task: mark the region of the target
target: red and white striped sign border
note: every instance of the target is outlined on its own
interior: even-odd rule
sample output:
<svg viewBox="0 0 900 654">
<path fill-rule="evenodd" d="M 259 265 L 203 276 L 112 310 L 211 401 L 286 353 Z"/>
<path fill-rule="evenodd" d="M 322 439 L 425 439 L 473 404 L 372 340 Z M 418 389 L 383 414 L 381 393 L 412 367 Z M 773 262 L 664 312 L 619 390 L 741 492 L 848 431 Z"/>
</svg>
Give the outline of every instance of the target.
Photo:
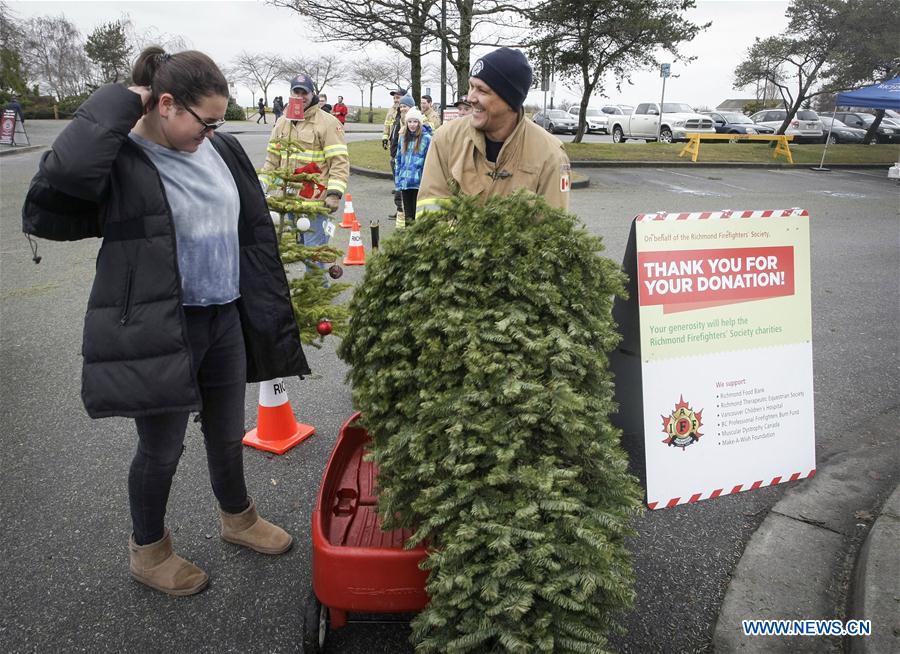
<svg viewBox="0 0 900 654">
<path fill-rule="evenodd" d="M 710 212 L 669 213 L 664 212 L 641 214 L 634 218 L 638 221 L 672 221 L 695 220 L 722 219 L 761 218 L 808 217 L 808 213 L 805 209 L 795 208 L 786 210 L 770 210 L 738 211 L 726 210 Z"/>
<path fill-rule="evenodd" d="M 796 472 L 787 477 L 778 476 L 767 482 L 763 480 L 758 480 L 748 484 L 739 484 L 729 488 L 720 488 L 708 493 L 696 493 L 690 496 L 670 498 L 667 502 L 657 501 L 648 502 L 647 507 L 652 510 L 674 507 L 678 505 L 694 503 L 706 499 L 713 499 L 721 496 L 738 493 L 787 482 L 813 477 L 817 469 L 813 469 L 807 473 Z"/>
</svg>

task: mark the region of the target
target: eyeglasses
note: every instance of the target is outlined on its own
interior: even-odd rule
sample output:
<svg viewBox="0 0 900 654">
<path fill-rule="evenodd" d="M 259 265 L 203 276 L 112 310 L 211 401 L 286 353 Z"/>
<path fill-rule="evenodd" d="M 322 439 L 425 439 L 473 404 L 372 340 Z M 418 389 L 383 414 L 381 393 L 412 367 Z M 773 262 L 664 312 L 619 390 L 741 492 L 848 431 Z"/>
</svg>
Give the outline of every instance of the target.
<svg viewBox="0 0 900 654">
<path fill-rule="evenodd" d="M 214 131 L 222 126 L 227 122 L 224 118 L 211 123 L 206 122 L 185 103 L 176 98 L 176 101 L 180 104 L 203 126 L 202 133 L 204 134 L 209 131 Z"/>
</svg>

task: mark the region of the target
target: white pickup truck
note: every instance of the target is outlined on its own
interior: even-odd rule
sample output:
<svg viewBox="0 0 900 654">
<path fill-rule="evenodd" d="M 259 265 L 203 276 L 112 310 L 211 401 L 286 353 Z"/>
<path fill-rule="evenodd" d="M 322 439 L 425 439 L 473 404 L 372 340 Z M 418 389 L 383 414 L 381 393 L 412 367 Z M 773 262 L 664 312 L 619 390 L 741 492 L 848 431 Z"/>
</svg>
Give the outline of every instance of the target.
<svg viewBox="0 0 900 654">
<path fill-rule="evenodd" d="M 664 102 L 661 125 L 659 132 L 659 141 L 668 143 L 687 140 L 685 134 L 689 132 L 706 133 L 716 133 L 712 118 L 696 113 L 688 104 Z M 657 129 L 660 125 L 659 103 L 640 103 L 632 114 L 610 116 L 608 126 L 614 143 L 621 143 L 629 139 L 657 140 Z"/>
</svg>

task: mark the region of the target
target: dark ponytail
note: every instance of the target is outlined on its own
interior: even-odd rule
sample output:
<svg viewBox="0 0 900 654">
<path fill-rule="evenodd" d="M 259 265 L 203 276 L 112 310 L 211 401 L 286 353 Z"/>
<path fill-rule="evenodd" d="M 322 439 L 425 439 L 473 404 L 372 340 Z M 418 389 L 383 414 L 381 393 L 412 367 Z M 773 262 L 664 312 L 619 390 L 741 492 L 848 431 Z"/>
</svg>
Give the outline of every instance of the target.
<svg viewBox="0 0 900 654">
<path fill-rule="evenodd" d="M 185 51 L 169 55 L 159 46 L 151 46 L 142 51 L 135 62 L 132 73 L 134 85 L 150 87 L 152 92 L 150 106 L 155 106 L 161 93 L 169 93 L 182 102 L 192 105 L 199 104 L 203 98 L 210 96 L 229 97 L 229 89 L 227 81 L 217 65 L 206 55 L 198 51 Z"/>
</svg>

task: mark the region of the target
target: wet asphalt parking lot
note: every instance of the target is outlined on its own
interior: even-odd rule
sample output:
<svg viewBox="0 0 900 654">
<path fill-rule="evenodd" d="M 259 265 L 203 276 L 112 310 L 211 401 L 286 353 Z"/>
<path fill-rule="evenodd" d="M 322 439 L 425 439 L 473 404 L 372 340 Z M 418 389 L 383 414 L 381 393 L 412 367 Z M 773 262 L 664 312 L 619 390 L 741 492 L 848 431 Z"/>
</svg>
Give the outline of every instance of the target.
<svg viewBox="0 0 900 654">
<path fill-rule="evenodd" d="M 34 265 L 21 229 L 20 207 L 41 152 L 3 156 L 0 213 L 0 341 L 3 373 L 0 388 L 3 434 L 0 480 L 2 538 L 0 643 L 9 652 L 298 652 L 300 611 L 310 585 L 309 517 L 323 469 L 341 424 L 353 411 L 343 363 L 335 356 L 335 339 L 326 339 L 322 348 L 305 348 L 315 375 L 307 380 L 288 379 L 287 386 L 297 417 L 316 426 L 317 434 L 281 458 L 248 449 L 245 454 L 248 485 L 262 512 L 295 534 L 296 547 L 284 557 L 267 558 L 221 542 L 199 429 L 192 422 L 172 492 L 168 521 L 178 550 L 206 569 L 213 579 L 208 590 L 194 598 L 172 599 L 134 583 L 128 576 L 126 542 L 130 530 L 125 479 L 135 443 L 132 423 L 124 419 L 89 420 L 80 403 L 81 327 L 99 242 L 40 243 L 41 265 Z M 886 169 L 815 172 L 806 169 L 622 168 L 585 169 L 591 187 L 573 192 L 571 207 L 590 231 L 603 237 L 609 257 L 621 262 L 632 217 L 642 212 L 804 208 L 810 212 L 817 456 L 820 465 L 831 456 L 854 447 L 854 431 L 870 417 L 894 407 L 900 394 L 897 371 L 899 186 L 887 179 Z M 638 580 L 636 606 L 624 619 L 628 634 L 614 638 L 613 647 L 622 652 L 710 652 L 712 631 L 730 575 L 750 535 L 785 489 L 780 486 L 645 514 L 635 522 L 638 534 L 632 541 Z M 330 636 L 328 653 L 362 654 L 411 652 L 408 627 L 402 623 L 352 624 Z M 389 237 L 394 223 L 385 219 L 392 205 L 389 181 L 353 176 L 349 185 L 361 224 L 379 219 L 383 238 Z M 250 132 L 239 136 L 254 163 L 263 161 L 267 134 Z M 246 397 L 248 427 L 256 423 L 257 385 L 250 385 Z M 346 268 L 348 281 L 361 282 L 364 268 Z M 346 248 L 349 232 L 339 229 L 333 243 Z M 48 143 L 54 134 L 52 122 L 43 135 Z M 369 253 L 368 230 L 362 237 Z"/>
</svg>

